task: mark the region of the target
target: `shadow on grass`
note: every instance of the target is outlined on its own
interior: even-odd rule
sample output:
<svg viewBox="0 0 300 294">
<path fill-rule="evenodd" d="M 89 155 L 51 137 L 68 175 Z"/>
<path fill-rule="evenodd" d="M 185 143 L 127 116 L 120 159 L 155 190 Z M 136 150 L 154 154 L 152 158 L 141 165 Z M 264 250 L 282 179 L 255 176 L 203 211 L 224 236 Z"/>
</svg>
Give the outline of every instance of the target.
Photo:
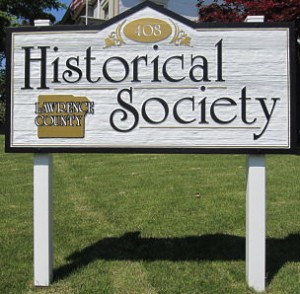
<svg viewBox="0 0 300 294">
<path fill-rule="evenodd" d="M 160 260 L 175 261 L 232 261 L 245 260 L 245 238 L 237 236 L 222 234 L 205 235 L 196 237 L 170 238 L 144 238 L 140 237 L 140 232 L 129 232 L 120 237 L 105 238 L 81 250 L 75 252 L 66 258 L 68 263 L 54 270 L 54 280 L 57 281 L 66 278 L 75 271 L 91 263 L 96 260 L 113 260 L 120 261 L 124 260 L 137 261 L 155 261 Z M 268 238 L 266 246 L 267 248 L 267 283 L 270 283 L 276 274 L 286 262 L 295 262 L 300 261 L 299 247 L 300 241 L 300 235 L 290 235 L 283 239 Z"/>
</svg>

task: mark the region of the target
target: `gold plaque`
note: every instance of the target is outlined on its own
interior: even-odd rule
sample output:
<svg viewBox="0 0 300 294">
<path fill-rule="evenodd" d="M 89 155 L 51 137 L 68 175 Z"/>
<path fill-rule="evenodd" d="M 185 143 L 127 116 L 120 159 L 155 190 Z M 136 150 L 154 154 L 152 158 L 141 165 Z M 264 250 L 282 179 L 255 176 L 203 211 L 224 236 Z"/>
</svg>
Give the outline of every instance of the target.
<svg viewBox="0 0 300 294">
<path fill-rule="evenodd" d="M 38 101 L 35 106 L 35 114 L 36 112 L 35 122 L 37 129 L 38 138 L 83 138 L 85 134 L 85 117 L 87 113 L 94 114 L 94 102 L 89 101 L 88 97 L 78 97 L 71 95 L 38 95 Z"/>
<path fill-rule="evenodd" d="M 172 27 L 166 22 L 162 20 L 153 18 L 143 18 L 136 20 L 132 21 L 127 24 L 124 29 L 124 33 L 126 37 L 134 41 L 144 43 L 152 43 L 161 41 L 165 39 L 171 35 L 172 31 Z"/>
</svg>

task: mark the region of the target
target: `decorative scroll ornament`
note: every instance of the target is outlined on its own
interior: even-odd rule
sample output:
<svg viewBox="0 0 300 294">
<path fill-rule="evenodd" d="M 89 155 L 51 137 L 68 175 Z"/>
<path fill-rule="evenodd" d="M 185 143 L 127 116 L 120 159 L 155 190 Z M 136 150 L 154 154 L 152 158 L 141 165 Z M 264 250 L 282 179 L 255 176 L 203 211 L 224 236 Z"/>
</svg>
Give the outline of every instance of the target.
<svg viewBox="0 0 300 294">
<path fill-rule="evenodd" d="M 175 33 L 173 38 L 170 43 L 171 44 L 173 44 L 177 46 L 190 46 L 191 48 L 191 37 L 184 31 L 180 29 L 178 25 L 173 22 L 172 22 L 175 28 Z"/>
<path fill-rule="evenodd" d="M 191 37 L 175 23 L 171 20 L 173 26 L 173 30 L 170 24 L 163 20 L 152 18 L 142 18 L 130 22 L 123 28 L 126 20 L 119 25 L 118 25 L 116 29 L 109 34 L 107 38 L 104 39 L 104 48 L 108 48 L 116 46 L 121 46 L 126 44 L 122 35 L 123 34 L 127 38 L 133 41 L 141 43 L 156 43 L 168 38 L 172 33 L 173 37 L 170 43 L 176 46 L 191 46 Z"/>
<path fill-rule="evenodd" d="M 115 46 L 120 46 L 126 44 L 121 35 L 121 31 L 122 27 L 126 21 L 126 19 L 124 22 L 117 26 L 116 30 L 110 33 L 108 37 L 104 39 L 105 44 L 104 48 L 107 48 Z"/>
</svg>

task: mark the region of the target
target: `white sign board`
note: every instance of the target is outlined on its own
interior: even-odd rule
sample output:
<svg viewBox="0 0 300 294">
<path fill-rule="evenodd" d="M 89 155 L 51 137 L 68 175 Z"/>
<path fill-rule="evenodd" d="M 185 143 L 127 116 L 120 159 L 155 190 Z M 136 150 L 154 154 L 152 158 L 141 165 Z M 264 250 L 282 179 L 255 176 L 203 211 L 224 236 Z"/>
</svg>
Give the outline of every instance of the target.
<svg viewBox="0 0 300 294">
<path fill-rule="evenodd" d="M 102 26 L 90 27 L 65 27 L 13 29 L 9 32 L 9 65 L 11 81 L 10 87 L 9 120 L 10 126 L 6 147 L 7 151 L 35 152 L 39 150 L 47 152 L 83 151 L 106 152 L 134 151 L 173 152 L 253 153 L 260 152 L 290 153 L 295 147 L 296 129 L 291 114 L 294 107 L 291 74 L 292 55 L 291 48 L 293 32 L 290 25 L 245 24 L 228 26 L 196 24 L 150 4 L 139 6 L 138 10 L 126 13 Z"/>
</svg>

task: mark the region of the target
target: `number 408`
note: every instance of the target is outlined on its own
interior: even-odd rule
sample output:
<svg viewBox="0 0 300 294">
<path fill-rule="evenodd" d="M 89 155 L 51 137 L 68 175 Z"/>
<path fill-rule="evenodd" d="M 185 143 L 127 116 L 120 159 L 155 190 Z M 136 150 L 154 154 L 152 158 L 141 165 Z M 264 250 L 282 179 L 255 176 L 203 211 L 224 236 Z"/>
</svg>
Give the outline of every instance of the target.
<svg viewBox="0 0 300 294">
<path fill-rule="evenodd" d="M 161 31 L 161 25 L 157 24 L 147 24 L 143 25 L 138 25 L 138 26 L 135 31 L 135 34 L 139 37 L 143 37 L 160 36 L 162 32 Z"/>
</svg>

